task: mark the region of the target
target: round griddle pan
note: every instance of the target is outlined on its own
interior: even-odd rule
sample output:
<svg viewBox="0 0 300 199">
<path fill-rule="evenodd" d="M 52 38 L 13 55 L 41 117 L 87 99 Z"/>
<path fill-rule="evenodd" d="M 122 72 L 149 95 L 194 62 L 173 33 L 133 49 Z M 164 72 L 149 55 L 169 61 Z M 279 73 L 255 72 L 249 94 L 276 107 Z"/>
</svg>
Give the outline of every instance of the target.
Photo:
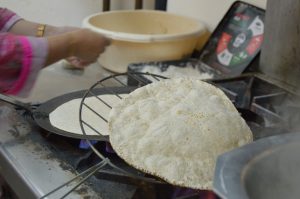
<svg viewBox="0 0 300 199">
<path fill-rule="evenodd" d="M 4 95 L 0 94 L 0 100 L 4 101 L 17 107 L 27 111 L 32 117 L 34 121 L 38 126 L 47 131 L 53 133 L 68 137 L 80 139 L 96 140 L 107 141 L 109 140 L 108 136 L 102 135 L 93 135 L 77 134 L 70 132 L 65 131 L 57 128 L 52 125 L 49 119 L 49 114 L 53 111 L 58 107 L 63 104 L 74 99 L 82 98 L 86 95 L 88 90 L 82 90 L 80 91 L 72 92 L 55 97 L 43 103 L 39 104 L 33 108 L 30 104 L 26 104 L 15 99 Z M 136 89 L 136 86 L 132 86 L 128 87 L 112 87 L 108 89 L 106 88 L 97 88 L 93 89 L 93 93 L 97 95 L 117 93 L 118 94 L 122 94 L 129 93 Z M 251 121 L 261 123 L 261 118 L 249 110 L 237 108 L 243 118 L 247 121 Z"/>
<path fill-rule="evenodd" d="M 72 92 L 55 97 L 45 102 L 40 104 L 34 109 L 30 104 L 26 104 L 15 99 L 1 94 L 0 96 L 0 100 L 4 101 L 17 107 L 25 110 L 29 112 L 36 124 L 43 129 L 49 132 L 57 134 L 68 137 L 80 139 L 97 140 L 108 141 L 108 136 L 100 135 L 86 135 L 82 134 L 82 135 L 69 132 L 59 129 L 53 126 L 50 122 L 49 118 L 49 114 L 61 105 L 73 99 L 82 98 L 85 94 L 87 90 L 82 90 L 80 91 Z M 121 94 L 130 93 L 138 87 L 112 87 L 108 89 L 106 88 L 97 88 L 93 90 L 93 93 L 97 95 L 108 94 Z"/>
</svg>

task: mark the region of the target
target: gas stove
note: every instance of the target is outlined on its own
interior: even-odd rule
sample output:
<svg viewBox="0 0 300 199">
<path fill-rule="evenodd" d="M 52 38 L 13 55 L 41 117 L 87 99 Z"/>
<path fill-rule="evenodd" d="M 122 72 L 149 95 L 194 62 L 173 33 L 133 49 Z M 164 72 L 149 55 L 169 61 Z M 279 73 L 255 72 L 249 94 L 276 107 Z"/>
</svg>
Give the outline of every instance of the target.
<svg viewBox="0 0 300 199">
<path fill-rule="evenodd" d="M 129 166 L 114 153 L 107 142 L 103 141 L 93 142 L 93 146 L 104 158 L 99 157 L 83 140 L 70 138 L 48 132 L 38 127 L 33 120 L 21 111 L 12 106 L 1 102 L 0 107 L 1 144 L 0 149 L 0 171 L 4 178 L 17 195 L 21 198 L 100 198 L 118 199 L 122 198 L 135 199 L 140 198 L 153 199 L 158 198 L 187 199 L 208 199 L 219 198 L 214 192 L 189 189 L 173 186 L 156 177 L 145 174 Z M 214 75 L 214 79 L 208 81 L 223 90 L 236 107 L 251 129 L 255 140 L 272 135 L 286 133 L 297 127 L 297 122 L 292 118 L 298 118 L 297 111 L 291 112 L 297 109 L 293 102 L 298 100 L 297 96 L 256 74 L 241 74 L 242 72 L 257 71 L 257 68 L 247 67 L 249 63 L 255 63 L 253 59 L 259 51 L 262 40 L 264 11 L 260 9 L 238 1 L 231 8 L 216 30 L 200 55 L 195 55 L 196 61 L 186 60 L 157 63 L 163 72 L 170 65 L 186 66 L 188 62 L 192 67 Z M 61 65 L 57 64 L 53 67 L 49 67 L 41 74 L 31 95 L 25 100 L 31 103 L 44 101 L 69 92 L 87 89 L 97 81 L 112 74 L 96 65 L 84 71 L 66 71 Z M 246 28 L 246 32 L 242 34 L 251 35 L 241 48 L 237 48 L 233 54 L 228 52 L 234 48 L 232 40 L 240 39 L 242 35 L 237 33 Z M 140 86 L 151 82 L 140 76 L 133 76 L 127 79 L 127 86 Z M 132 68 L 142 68 L 144 64 L 139 63 L 135 66 L 133 63 Z M 132 70 L 129 65 L 128 71 Z"/>
<path fill-rule="evenodd" d="M 96 173 L 94 167 L 102 163 L 99 158 L 90 148 L 82 147 L 84 144 L 82 140 L 70 138 L 48 132 L 38 127 L 26 114 L 12 106 L 2 103 L 0 107 L 1 135 L 1 153 L 0 160 L 4 177 L 19 196 L 26 196 L 26 198 L 99 198 L 146 198 L 185 198 L 189 199 L 196 198 L 219 198 L 213 192 L 188 189 L 170 185 L 159 179 L 141 172 L 129 166 L 113 152 L 107 142 L 99 141 L 93 146 L 106 158 L 119 168 L 128 171 L 128 175 L 108 166 L 100 166 Z M 244 74 L 238 77 L 212 80 L 210 82 L 223 90 L 239 111 L 253 132 L 254 140 L 273 135 L 291 132 L 295 125 L 285 111 L 295 108 L 292 102 L 298 100 L 297 96 L 273 84 L 254 74 Z M 77 176 L 81 177 L 69 184 L 68 182 Z M 135 75 L 139 84 L 144 80 Z M 135 83 L 130 79 L 129 84 Z"/>
</svg>

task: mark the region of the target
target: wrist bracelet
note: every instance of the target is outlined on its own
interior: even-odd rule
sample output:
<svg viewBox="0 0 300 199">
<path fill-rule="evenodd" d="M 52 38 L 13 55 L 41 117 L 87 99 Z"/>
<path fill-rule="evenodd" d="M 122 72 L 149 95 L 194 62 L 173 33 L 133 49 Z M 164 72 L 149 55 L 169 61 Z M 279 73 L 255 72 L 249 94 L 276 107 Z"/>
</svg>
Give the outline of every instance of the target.
<svg viewBox="0 0 300 199">
<path fill-rule="evenodd" d="M 39 24 L 37 28 L 36 37 L 43 37 L 44 36 L 45 28 L 46 30 L 46 25 L 44 24 Z"/>
</svg>

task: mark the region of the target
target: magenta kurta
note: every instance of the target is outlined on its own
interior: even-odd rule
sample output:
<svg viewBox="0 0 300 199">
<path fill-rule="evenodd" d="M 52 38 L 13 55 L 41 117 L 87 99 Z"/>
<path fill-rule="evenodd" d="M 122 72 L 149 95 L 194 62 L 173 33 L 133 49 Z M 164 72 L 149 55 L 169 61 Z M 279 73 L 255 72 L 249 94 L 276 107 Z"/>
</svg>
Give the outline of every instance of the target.
<svg viewBox="0 0 300 199">
<path fill-rule="evenodd" d="M 0 8 L 0 93 L 23 96 L 27 95 L 34 83 L 39 72 L 42 68 L 44 66 L 48 51 L 48 46 L 46 38 L 26 37 L 28 36 L 15 35 L 8 32 L 11 27 L 17 22 L 22 19 L 13 12 L 9 10 L 4 8 Z"/>
</svg>

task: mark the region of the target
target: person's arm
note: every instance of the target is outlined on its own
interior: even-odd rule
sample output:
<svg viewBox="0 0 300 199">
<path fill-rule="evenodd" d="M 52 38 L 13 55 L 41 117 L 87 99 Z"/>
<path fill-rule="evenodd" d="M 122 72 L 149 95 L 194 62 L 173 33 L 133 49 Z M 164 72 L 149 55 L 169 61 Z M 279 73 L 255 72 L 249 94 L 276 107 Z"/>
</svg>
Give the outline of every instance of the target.
<svg viewBox="0 0 300 199">
<path fill-rule="evenodd" d="M 101 35 L 85 29 L 64 27 L 57 29 L 53 26 L 49 26 L 45 33 L 47 37 L 39 38 L 33 36 L 36 34 L 38 24 L 36 23 L 23 20 L 9 9 L 0 8 L 0 92 L 3 93 L 17 95 L 24 95 L 30 90 L 41 68 L 48 65 L 65 58 L 72 57 L 77 65 L 77 67 L 83 67 L 90 63 L 94 62 L 98 58 L 99 54 L 103 52 L 106 46 L 110 44 L 109 40 Z"/>
<path fill-rule="evenodd" d="M 22 19 L 18 21 L 7 31 L 9 32 L 18 35 L 32 36 L 36 36 L 37 30 L 40 24 L 27 21 L 23 19 Z"/>
<path fill-rule="evenodd" d="M 1 8 L 0 6 L 0 32 L 7 32 L 14 24 L 20 20 L 21 20 L 21 18 L 13 12 L 5 8 Z"/>
<path fill-rule="evenodd" d="M 38 29 L 44 27 L 44 31 L 42 32 L 43 34 L 39 34 L 40 37 L 46 37 L 58 35 L 69 32 L 80 30 L 78 27 L 62 26 L 61 27 L 42 24 L 37 23 L 25 20 L 20 17 L 13 12 L 9 10 L 4 8 L 0 8 L 0 32 L 7 32 L 18 35 L 32 36 L 33 37 L 37 36 Z M 71 56 L 73 57 L 67 57 L 64 59 L 68 62 L 68 66 L 81 69 L 86 66 L 92 63 L 81 59 L 77 57 Z"/>
<path fill-rule="evenodd" d="M 110 44 L 109 40 L 101 35 L 85 29 L 80 29 L 80 30 L 54 36 L 44 38 L 40 38 L 24 36 L 18 36 L 8 33 L 0 34 L 0 92 L 7 94 L 24 96 L 28 93 L 34 83 L 39 71 L 43 67 L 51 64 L 61 59 L 72 56 L 77 57 L 87 63 L 91 63 L 97 60 L 98 56 L 104 51 L 106 46 Z"/>
<path fill-rule="evenodd" d="M 2 93 L 16 95 L 25 95 L 31 88 L 40 70 L 44 66 L 48 51 L 48 44 L 46 39 L 29 37 L 21 36 L 17 36 L 12 34 L 6 33 L 1 33 L 0 36 L 0 92 Z"/>
<path fill-rule="evenodd" d="M 70 57 L 76 57 L 83 61 L 87 63 L 92 63 L 96 61 L 100 54 L 104 52 L 106 46 L 110 45 L 110 40 L 103 36 L 97 33 L 95 33 L 87 29 L 80 29 L 75 31 L 74 31 L 63 34 L 47 37 L 48 45 L 48 50 L 49 50 L 45 65 L 51 64 L 63 58 Z"/>
<path fill-rule="evenodd" d="M 7 32 L 18 35 L 31 36 L 35 37 L 36 35 L 37 37 L 37 30 L 42 24 L 26 20 L 22 18 L 12 11 L 8 9 L 0 7 L 0 32 Z M 44 24 L 45 26 L 44 34 L 41 36 L 46 36 L 44 37 L 55 35 L 72 31 L 80 29 L 78 28 L 65 26 L 61 27 Z"/>
<path fill-rule="evenodd" d="M 44 34 L 41 36 L 46 37 L 61 34 L 68 32 L 74 31 L 80 29 L 76 27 L 72 27 L 62 26 L 63 27 L 54 26 L 46 24 L 42 24 L 25 20 L 23 19 L 19 19 L 8 31 L 8 32 L 19 35 L 33 36 L 37 36 L 37 32 L 38 28 L 42 25 L 46 25 L 45 26 Z"/>
<path fill-rule="evenodd" d="M 22 20 L 17 21 L 8 31 L 14 34 L 32 36 L 37 36 L 37 30 L 43 26 L 44 29 L 42 37 L 47 37 L 60 35 L 62 34 L 80 30 L 81 29 L 76 27 L 64 26 L 60 27 L 43 24 L 35 23 L 36 22 L 27 21 L 22 19 Z M 81 69 L 92 62 L 80 59 L 79 57 L 72 56 L 70 57 L 65 57 L 65 59 L 68 63 L 70 67 L 75 67 L 73 68 Z"/>
</svg>

